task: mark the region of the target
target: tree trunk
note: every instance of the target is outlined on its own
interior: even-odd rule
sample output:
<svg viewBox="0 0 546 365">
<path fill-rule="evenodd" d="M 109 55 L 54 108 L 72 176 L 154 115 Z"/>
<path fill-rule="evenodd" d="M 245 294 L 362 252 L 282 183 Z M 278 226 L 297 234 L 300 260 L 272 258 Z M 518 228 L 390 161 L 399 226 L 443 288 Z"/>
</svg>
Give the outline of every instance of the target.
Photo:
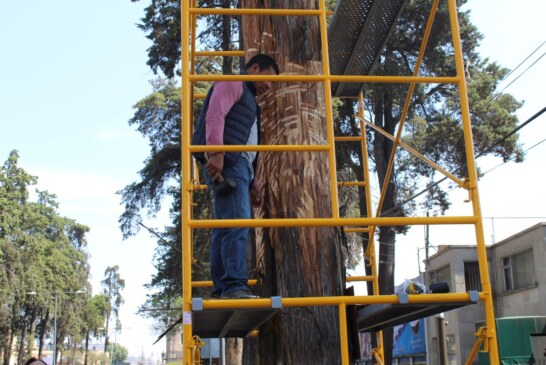
<svg viewBox="0 0 546 365">
<path fill-rule="evenodd" d="M 231 27 L 231 16 L 222 16 L 222 50 L 227 51 L 231 51 L 231 34 L 232 36 Z M 223 74 L 227 75 L 229 74 L 233 74 L 233 57 L 228 56 L 224 56 L 222 60 L 222 68 Z M 230 8 L 231 0 L 223 0 L 222 7 L 225 8 Z"/>
<path fill-rule="evenodd" d="M 8 335 L 5 344 L 4 342 L 5 347 L 3 349 L 3 365 L 9 365 L 12 353 L 14 333 L 12 325 L 8 330 Z"/>
<path fill-rule="evenodd" d="M 39 335 L 38 333 L 39 339 L 39 344 L 38 357 L 41 358 L 42 356 L 43 349 L 44 345 L 44 341 L 47 328 L 47 324 L 49 321 L 50 312 L 48 309 L 46 312 L 45 318 L 41 321 L 41 325 L 39 327 Z"/>
<path fill-rule="evenodd" d="M 379 263 L 378 268 L 379 294 L 394 294 L 394 268 L 395 246 L 395 231 L 393 227 L 379 226 Z M 396 126 L 396 122 L 393 117 L 392 110 L 392 96 L 380 87 L 376 89 L 376 95 L 374 104 L 375 124 L 379 126 L 387 132 L 393 134 Z M 375 133 L 374 138 L 374 154 L 379 182 L 382 189 L 386 178 L 388 165 L 392 150 L 393 145 L 392 141 L 379 133 Z M 387 185 L 386 191 L 381 211 L 384 212 L 389 210 L 395 206 L 395 186 L 391 176 Z M 389 365 L 392 361 L 392 354 L 393 334 L 392 329 L 383 331 L 383 345 L 385 357 L 385 363 Z"/>
<path fill-rule="evenodd" d="M 88 353 L 89 343 L 90 331 L 87 331 L 85 339 L 84 357 L 84 364 L 82 365 L 87 365 L 88 363 Z"/>
<path fill-rule="evenodd" d="M 328 227 L 257 229 L 257 272 L 262 277 L 261 295 L 267 297 L 275 294 L 284 297 L 341 296 L 344 284 L 344 271 L 341 253 L 342 234 L 339 229 Z M 261 153 L 257 175 L 263 187 L 264 204 L 256 213 L 257 218 L 323 218 L 332 216 L 328 158 L 325 153 L 279 152 Z M 256 364 L 340 364 L 338 307 L 302 307 L 285 309 L 261 329 Z M 271 94 L 266 95 L 262 104 L 262 143 L 267 145 L 288 144 L 326 144 L 324 89 L 322 83 L 276 83 Z M 271 54 L 277 61 L 283 73 L 322 74 L 318 17 L 270 17 L 244 16 L 243 21 L 244 40 L 248 58 L 259 52 Z M 314 0 L 243 0 L 244 8 L 316 8 Z"/>
<path fill-rule="evenodd" d="M 240 338 L 227 338 L 226 341 L 226 365 L 242 365 L 243 345 L 243 340 Z"/>
<path fill-rule="evenodd" d="M 24 350 L 26 340 L 27 326 L 27 322 L 26 317 L 27 319 L 26 312 L 27 312 L 25 309 L 25 315 L 22 321 L 21 329 L 21 333 L 19 341 L 19 346 L 17 360 L 17 364 L 22 365 L 25 353 Z"/>
</svg>

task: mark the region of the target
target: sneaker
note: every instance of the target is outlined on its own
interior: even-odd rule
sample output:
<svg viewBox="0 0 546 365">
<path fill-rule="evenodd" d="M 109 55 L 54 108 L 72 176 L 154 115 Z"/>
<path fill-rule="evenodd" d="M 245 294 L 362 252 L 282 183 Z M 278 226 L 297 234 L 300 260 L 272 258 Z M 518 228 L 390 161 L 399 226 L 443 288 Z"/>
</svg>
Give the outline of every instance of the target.
<svg viewBox="0 0 546 365">
<path fill-rule="evenodd" d="M 260 297 L 256 295 L 253 294 L 249 289 L 243 288 L 244 289 L 239 289 L 229 292 L 226 294 L 222 294 L 221 299 L 259 299 Z"/>
</svg>

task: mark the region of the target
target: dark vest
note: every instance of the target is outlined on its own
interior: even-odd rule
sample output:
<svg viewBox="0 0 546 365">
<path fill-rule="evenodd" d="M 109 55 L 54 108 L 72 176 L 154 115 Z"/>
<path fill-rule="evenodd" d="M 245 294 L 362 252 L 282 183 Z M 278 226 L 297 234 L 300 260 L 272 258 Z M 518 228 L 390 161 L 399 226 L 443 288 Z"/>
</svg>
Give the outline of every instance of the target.
<svg viewBox="0 0 546 365">
<path fill-rule="evenodd" d="M 235 103 L 225 118 L 224 133 L 223 137 L 225 145 L 246 145 L 250 134 L 251 128 L 255 120 L 257 120 L 258 134 L 258 144 L 260 139 L 260 109 L 255 99 L 256 91 L 253 84 L 248 82 L 243 82 L 243 93 L 237 103 Z M 206 145 L 206 116 L 208 109 L 210 100 L 214 86 L 209 91 L 206 97 L 195 127 L 191 143 L 193 145 Z M 232 164 L 240 158 L 241 152 L 225 152 L 224 164 Z M 200 152 L 195 152 L 194 157 L 200 162 L 205 163 L 204 153 Z"/>
</svg>

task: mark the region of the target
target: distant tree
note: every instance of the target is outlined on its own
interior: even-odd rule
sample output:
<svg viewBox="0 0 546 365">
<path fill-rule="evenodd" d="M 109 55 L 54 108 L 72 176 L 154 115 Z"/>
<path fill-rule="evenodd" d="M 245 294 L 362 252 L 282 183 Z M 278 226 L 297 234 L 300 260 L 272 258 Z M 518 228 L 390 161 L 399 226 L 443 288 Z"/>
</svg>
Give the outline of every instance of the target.
<svg viewBox="0 0 546 365">
<path fill-rule="evenodd" d="M 46 333 L 51 328 L 54 306 L 53 293 L 57 293 L 59 311 L 63 310 L 63 317 L 58 322 L 58 346 L 67 338 L 78 339 L 80 322 L 77 314 L 84 299 L 80 297 L 65 302 L 63 292 L 72 292 L 88 285 L 89 268 L 87 260 L 85 232 L 89 229 L 69 218 L 59 216 L 56 196 L 45 191 L 36 191 L 36 201 L 30 201 L 29 196 L 30 187 L 36 184 L 37 179 L 18 166 L 18 151 L 12 151 L 0 171 L 0 280 L 9 291 L 0 291 L 0 351 L 3 355 L 3 363 L 9 361 L 14 341 L 19 344 L 17 362 L 22 363 L 24 355 L 32 352 L 37 334 L 40 355 L 43 348 Z"/>
<path fill-rule="evenodd" d="M 125 280 L 120 277 L 119 270 L 119 265 L 107 267 L 104 274 L 105 276 L 101 282 L 102 290 L 102 294 L 108 298 L 109 306 L 106 316 L 105 337 L 105 342 L 104 351 L 108 353 L 109 335 L 109 325 L 112 313 L 117 320 L 119 316 L 119 308 L 124 302 L 121 292 L 125 287 Z"/>
<path fill-rule="evenodd" d="M 118 364 L 122 362 L 127 358 L 128 354 L 128 349 L 119 344 L 115 343 L 110 347 L 109 351 L 111 362 L 114 365 L 114 364 Z"/>
<path fill-rule="evenodd" d="M 85 348 L 84 365 L 87 365 L 88 361 L 88 353 L 90 336 L 98 336 L 100 333 L 99 329 L 105 325 L 106 316 L 110 308 L 109 298 L 103 294 L 98 294 L 86 301 L 84 310 L 82 314 L 83 322 L 82 330 L 85 338 Z"/>
</svg>

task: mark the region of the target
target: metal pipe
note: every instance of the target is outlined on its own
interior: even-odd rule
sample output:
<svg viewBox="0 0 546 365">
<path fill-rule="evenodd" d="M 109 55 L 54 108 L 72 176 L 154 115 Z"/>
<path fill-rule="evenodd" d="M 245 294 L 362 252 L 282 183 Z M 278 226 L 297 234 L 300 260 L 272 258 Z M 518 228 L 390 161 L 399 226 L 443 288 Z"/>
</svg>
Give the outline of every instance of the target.
<svg viewBox="0 0 546 365">
<path fill-rule="evenodd" d="M 458 86 L 465 143 L 469 180 L 469 189 L 472 202 L 474 216 L 476 217 L 475 230 L 478 259 L 482 289 L 486 296 L 484 306 L 487 331 L 487 337 L 490 361 L 491 365 L 497 365 L 500 363 L 498 346 L 496 332 L 496 327 L 493 303 L 493 295 L 489 275 L 487 255 L 484 238 L 484 231 L 478 189 L 478 180 L 476 167 L 468 98 L 467 87 L 465 76 L 462 46 L 458 21 L 456 0 L 449 0 L 448 3 L 457 75 L 459 79 Z"/>
<path fill-rule="evenodd" d="M 191 283 L 191 259 L 192 255 L 191 238 L 191 228 L 189 224 L 191 212 L 191 154 L 186 153 L 188 147 L 191 130 L 191 102 L 189 92 L 192 87 L 189 72 L 189 58 L 190 54 L 189 43 L 189 30 L 190 22 L 189 1 L 181 1 L 181 85 L 182 93 L 181 112 L 182 118 L 181 135 L 181 153 L 182 169 L 181 174 L 182 180 L 181 184 L 182 206 L 181 218 L 182 228 L 182 247 L 183 255 L 182 257 L 183 301 L 182 305 L 183 309 L 183 342 L 184 364 L 190 365 L 192 356 L 192 324 L 191 301 L 192 292 Z"/>
<path fill-rule="evenodd" d="M 193 228 L 224 228 L 255 227 L 315 227 L 338 226 L 398 226 L 411 225 L 440 224 L 476 224 L 477 220 L 475 216 L 453 216 L 449 217 L 386 217 L 364 218 L 307 218 L 285 219 L 235 219 L 213 220 L 189 220 L 188 224 Z"/>
<path fill-rule="evenodd" d="M 414 76 L 390 76 L 368 75 L 364 76 L 360 75 L 330 75 L 329 77 L 331 82 L 370 83 L 427 83 L 450 84 L 456 84 L 460 78 L 454 77 Z M 299 82 L 323 82 L 327 77 L 323 75 L 288 75 L 284 74 L 280 75 L 209 75 L 190 75 L 190 81 L 270 81 Z"/>
<path fill-rule="evenodd" d="M 282 308 L 289 307 L 320 306 L 338 306 L 342 304 L 348 305 L 371 304 L 399 304 L 399 299 L 398 295 L 375 295 L 371 296 L 338 296 L 281 298 Z M 255 308 L 271 308 L 273 303 L 271 298 L 262 298 L 258 299 L 221 299 L 203 300 L 203 310 L 212 309 L 217 309 L 238 308 L 242 309 Z M 419 304 L 434 303 L 467 302 L 472 303 L 469 293 L 447 293 L 443 294 L 412 294 L 408 295 L 408 303 L 421 303 Z M 480 293 L 479 298 L 482 300 L 486 298 L 485 294 Z"/>
<path fill-rule="evenodd" d="M 191 14 L 202 15 L 250 15 L 273 16 L 317 16 L 321 15 L 320 10 L 287 9 L 251 9 L 229 8 L 231 9 L 223 8 L 192 8 L 188 10 Z"/>
<path fill-rule="evenodd" d="M 327 152 L 331 149 L 331 145 L 194 145 L 188 146 L 189 152 L 206 152 L 211 151 L 228 152 L 257 151 L 264 151 L 285 152 L 290 151 L 313 152 Z"/>
</svg>

